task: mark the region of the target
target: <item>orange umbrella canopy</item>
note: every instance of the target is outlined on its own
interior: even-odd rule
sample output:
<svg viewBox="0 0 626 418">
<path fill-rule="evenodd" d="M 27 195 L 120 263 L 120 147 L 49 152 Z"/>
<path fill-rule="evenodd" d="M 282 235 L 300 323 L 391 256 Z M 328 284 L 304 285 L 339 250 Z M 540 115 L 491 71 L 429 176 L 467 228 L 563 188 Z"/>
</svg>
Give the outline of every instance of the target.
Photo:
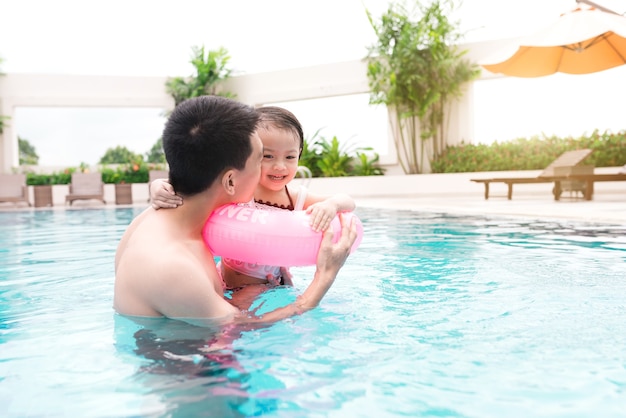
<svg viewBox="0 0 626 418">
<path fill-rule="evenodd" d="M 609 13 L 594 9 L 577 9 L 562 15 L 555 23 L 543 30 L 522 40 L 521 45 L 513 56 L 502 62 L 494 64 L 482 64 L 483 67 L 491 72 L 520 77 L 536 77 L 548 75 L 558 72 L 573 74 L 587 74 L 612 68 L 626 63 L 626 18 L 620 15 Z"/>
</svg>

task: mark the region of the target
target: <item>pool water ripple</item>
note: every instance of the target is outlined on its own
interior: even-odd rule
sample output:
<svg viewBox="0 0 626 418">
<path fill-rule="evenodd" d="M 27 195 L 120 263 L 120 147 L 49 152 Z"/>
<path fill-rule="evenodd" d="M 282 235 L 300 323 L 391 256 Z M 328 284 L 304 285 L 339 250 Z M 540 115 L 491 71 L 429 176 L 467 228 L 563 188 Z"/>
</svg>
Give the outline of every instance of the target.
<svg viewBox="0 0 626 418">
<path fill-rule="evenodd" d="M 92 416 L 115 417 L 141 416 L 412 417 L 621 417 L 626 396 L 626 298 L 626 226 L 569 222 L 458 217 L 436 213 L 359 209 L 365 232 L 361 246 L 348 260 L 331 290 L 318 309 L 260 330 L 237 330 L 233 346 L 204 357 L 202 347 L 209 343 L 214 332 L 171 321 L 137 324 L 113 313 L 113 260 L 118 239 L 139 209 L 0 212 L 0 416 Z M 263 296 L 261 312 L 289 302 L 309 283 L 314 267 L 293 267 L 296 289 L 276 289 Z M 196 361 L 164 359 L 163 351 L 191 355 Z"/>
</svg>

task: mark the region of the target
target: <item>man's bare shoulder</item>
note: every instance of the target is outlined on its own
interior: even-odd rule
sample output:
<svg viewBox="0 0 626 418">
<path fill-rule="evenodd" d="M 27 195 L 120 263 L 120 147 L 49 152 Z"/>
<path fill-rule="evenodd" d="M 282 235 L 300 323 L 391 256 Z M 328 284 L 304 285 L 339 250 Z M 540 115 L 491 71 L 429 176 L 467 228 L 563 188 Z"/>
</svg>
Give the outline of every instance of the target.
<svg viewBox="0 0 626 418">
<path fill-rule="evenodd" d="M 190 254 L 185 241 L 176 234 L 177 226 L 166 218 L 162 219 L 158 217 L 155 211 L 147 211 L 132 222 L 121 240 L 116 254 L 117 264 L 116 274 L 124 274 L 126 270 L 132 271 L 134 277 L 143 275 L 138 273 L 144 272 L 152 277 L 165 277 L 173 269 L 187 266 L 194 261 L 194 257 Z"/>
<path fill-rule="evenodd" d="M 168 241 L 164 235 L 162 229 L 155 220 L 155 212 L 148 209 L 134 219 L 130 224 L 119 242 L 116 254 L 116 266 L 124 258 L 134 257 L 153 248 L 158 248 L 157 242 L 165 245 Z"/>
<path fill-rule="evenodd" d="M 131 225 L 118 250 L 117 260 L 115 305 L 117 310 L 129 314 L 158 314 L 173 318 L 216 318 L 233 314 L 233 307 L 224 300 L 221 291 L 221 283 L 213 260 L 199 234 L 196 239 L 179 232 L 181 228 L 166 219 L 148 215 L 136 225 Z"/>
</svg>

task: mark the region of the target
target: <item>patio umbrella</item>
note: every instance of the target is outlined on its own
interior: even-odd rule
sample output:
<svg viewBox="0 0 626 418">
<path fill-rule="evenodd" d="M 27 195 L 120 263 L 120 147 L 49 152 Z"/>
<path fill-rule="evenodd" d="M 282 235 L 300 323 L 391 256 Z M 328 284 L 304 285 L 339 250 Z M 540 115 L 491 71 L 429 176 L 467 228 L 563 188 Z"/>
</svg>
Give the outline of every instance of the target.
<svg viewBox="0 0 626 418">
<path fill-rule="evenodd" d="M 505 61 L 494 64 L 483 64 L 482 66 L 491 72 L 520 77 L 539 77 L 559 72 L 573 74 L 587 74 L 612 68 L 626 63 L 626 20 L 623 16 L 594 9 L 582 9 L 578 8 L 562 15 L 550 26 L 522 40 L 516 53 Z"/>
</svg>

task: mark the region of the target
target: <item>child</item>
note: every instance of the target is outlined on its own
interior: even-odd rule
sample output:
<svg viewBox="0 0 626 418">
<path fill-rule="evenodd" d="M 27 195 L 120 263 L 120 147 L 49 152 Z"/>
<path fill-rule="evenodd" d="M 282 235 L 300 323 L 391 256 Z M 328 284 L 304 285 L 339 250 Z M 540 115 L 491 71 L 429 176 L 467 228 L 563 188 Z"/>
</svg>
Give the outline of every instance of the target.
<svg viewBox="0 0 626 418">
<path fill-rule="evenodd" d="M 355 210 L 354 200 L 346 194 L 337 194 L 330 197 L 324 197 L 308 193 L 305 188 L 294 189 L 287 186 L 295 177 L 298 167 L 298 161 L 303 148 L 303 130 L 295 115 L 285 109 L 274 106 L 267 106 L 257 109 L 261 116 L 261 121 L 257 131 L 262 141 L 264 149 L 259 183 L 254 194 L 254 200 L 257 207 L 270 210 L 297 210 L 304 209 L 310 216 L 312 228 L 316 231 L 325 231 L 338 212 Z M 278 266 L 267 266 L 227 259 L 222 259 L 220 266 L 225 288 L 234 289 L 253 284 L 291 285 L 291 275 L 286 268 Z M 175 194 L 170 184 L 165 180 L 155 180 L 150 185 L 150 194 L 152 205 L 155 209 L 164 208 L 175 208 L 183 203 L 181 197 Z M 295 202 L 299 203 L 302 207 L 296 207 Z"/>
</svg>

